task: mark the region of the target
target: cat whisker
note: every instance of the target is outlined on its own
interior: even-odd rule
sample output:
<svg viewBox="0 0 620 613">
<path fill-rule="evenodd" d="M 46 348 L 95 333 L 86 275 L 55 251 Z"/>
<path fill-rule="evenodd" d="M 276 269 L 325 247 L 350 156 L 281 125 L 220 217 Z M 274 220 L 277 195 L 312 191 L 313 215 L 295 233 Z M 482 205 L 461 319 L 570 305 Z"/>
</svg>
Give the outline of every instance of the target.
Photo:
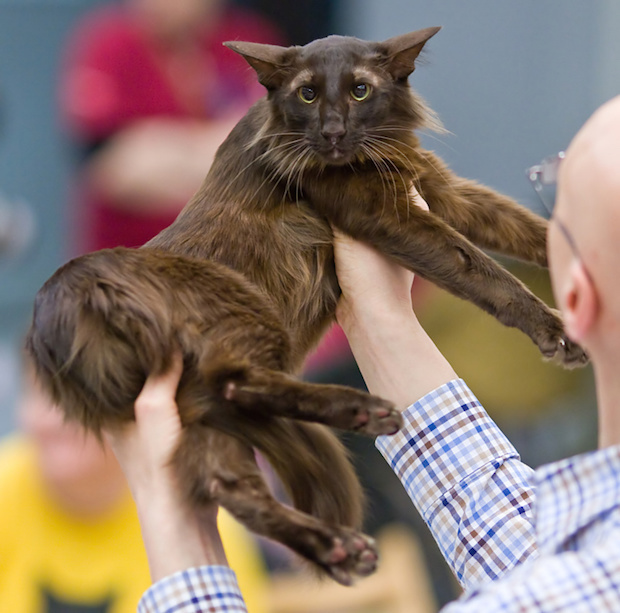
<svg viewBox="0 0 620 613">
<path fill-rule="evenodd" d="M 307 167 L 307 163 L 312 155 L 310 151 L 307 150 L 302 153 L 302 158 L 300 161 L 298 172 L 297 171 L 296 197 L 295 201 L 298 206 L 299 204 L 299 194 L 304 195 L 302 187 L 303 183 L 303 175 Z"/>
<path fill-rule="evenodd" d="M 409 150 L 415 159 L 420 157 L 419 146 L 417 142 L 409 142 L 406 140 L 392 136 L 391 137 L 380 133 L 382 131 L 380 127 L 376 127 L 368 136 L 370 137 L 374 135 L 375 138 L 382 142 L 389 142 L 394 143 L 392 151 L 398 154 L 398 156 L 405 166 L 405 159 L 409 163 L 411 163 L 409 156 L 403 149 Z M 397 128 L 388 130 L 387 132 L 392 133 L 398 130 Z M 404 129 L 407 134 L 410 134 L 410 130 Z"/>
<path fill-rule="evenodd" d="M 402 154 L 399 147 L 386 142 L 388 140 L 396 142 L 398 144 L 402 144 L 400 140 L 383 137 L 376 137 L 368 136 L 367 138 L 372 140 L 378 146 L 385 149 L 386 153 L 385 157 L 396 166 L 394 158 L 405 168 L 411 173 L 415 184 L 419 184 L 419 175 L 413 163 L 407 157 Z"/>
<path fill-rule="evenodd" d="M 362 150 L 366 156 L 373 164 L 377 170 L 378 175 L 381 181 L 383 190 L 384 197 L 382 203 L 382 208 L 380 218 L 381 219 L 385 210 L 386 192 L 386 183 L 378 163 L 375 158 L 374 153 L 366 144 L 363 143 L 360 145 Z"/>
<path fill-rule="evenodd" d="M 382 205 L 382 210 L 380 218 L 382 218 L 385 211 L 385 207 L 388 200 L 387 193 L 387 183 L 384 177 L 386 173 L 391 180 L 392 201 L 394 202 L 397 218 L 400 226 L 400 219 L 398 216 L 397 197 L 398 197 L 396 185 L 392 172 L 387 164 L 384 156 L 379 149 L 375 147 L 372 143 L 366 142 L 361 145 L 377 170 L 377 171 L 382 183 L 384 193 L 384 197 Z"/>
<path fill-rule="evenodd" d="M 228 188 L 232 188 L 240 177 L 244 175 L 250 168 L 256 164 L 259 164 L 261 160 L 259 155 L 250 162 L 240 170 L 238 172 L 227 184 Z M 232 198 L 236 192 L 232 189 L 229 189 Z"/>
<path fill-rule="evenodd" d="M 269 146 L 268 150 L 260 155 L 263 156 L 268 152 L 289 146 L 296 145 L 303 142 L 303 135 L 300 135 L 294 138 L 290 138 L 287 140 L 283 140 L 280 138 L 273 138 L 273 142 Z"/>
<path fill-rule="evenodd" d="M 418 179 L 418 175 L 416 170 L 407 158 L 401 157 L 399 148 L 384 141 L 386 139 L 369 136 L 367 141 L 372 143 L 378 154 L 381 155 L 385 165 L 389 167 L 390 174 L 394 183 L 394 191 L 398 192 L 395 184 L 394 172 L 398 175 L 405 191 L 408 195 L 411 185 L 409 181 L 404 177 L 397 163 L 397 161 L 412 174 L 414 181 Z M 397 217 L 400 221 L 397 200 L 397 195 L 395 195 L 395 204 Z M 407 216 L 407 222 L 409 219 L 410 207 L 406 206 Z"/>
<path fill-rule="evenodd" d="M 447 144 L 442 141 L 439 137 L 432 133 L 432 130 L 421 128 L 412 128 L 396 125 L 387 124 L 385 125 L 373 127 L 373 131 L 394 132 L 403 132 L 409 135 L 413 135 L 417 137 L 418 134 L 422 133 L 434 139 L 443 144 Z M 450 136 L 454 136 L 454 133 L 444 128 L 439 132 L 442 134 L 446 134 Z"/>
<path fill-rule="evenodd" d="M 371 133 L 366 136 L 366 138 L 373 139 L 373 142 L 389 147 L 392 154 L 396 154 L 396 157 L 404 164 L 409 161 L 408 157 L 402 149 L 408 149 L 415 153 L 415 155 L 419 155 L 417 148 L 413 145 L 401 139 L 380 134 L 375 134 Z"/>
<path fill-rule="evenodd" d="M 305 133 L 302 131 L 287 131 L 283 132 L 272 132 L 261 135 L 253 139 L 253 143 L 257 143 L 263 140 L 270 139 L 277 139 L 294 137 L 298 139 L 305 136 Z"/>
<path fill-rule="evenodd" d="M 287 177 L 284 193 L 285 197 L 288 194 L 291 200 L 295 201 L 298 205 L 298 196 L 300 192 L 300 173 L 303 177 L 303 173 L 305 169 L 305 160 L 308 154 L 308 150 L 302 150 L 296 157 L 283 174 Z M 295 195 L 291 194 L 291 186 L 295 183 Z"/>
<path fill-rule="evenodd" d="M 415 132 L 413 129 L 395 124 L 386 124 L 379 126 L 374 126 L 372 129 L 373 132 L 404 132 L 412 136 L 415 136 Z"/>
<path fill-rule="evenodd" d="M 260 158 L 264 158 L 279 165 L 279 158 L 282 153 L 287 156 L 289 152 L 294 151 L 303 146 L 303 139 L 297 137 L 297 139 L 276 144 L 272 144 L 267 150 L 260 155 Z"/>
<path fill-rule="evenodd" d="M 273 184 L 272 188 L 266 198 L 262 199 L 265 203 L 269 201 L 273 193 L 281 183 L 280 179 L 281 175 L 280 163 L 277 161 L 276 165 L 272 167 L 268 167 L 269 171 L 265 176 L 263 180 L 253 192 L 244 198 L 246 205 L 254 202 L 264 185 L 269 183 Z M 292 142 L 282 143 L 280 148 L 285 150 L 278 151 L 279 157 L 283 157 L 285 162 L 302 147 L 302 142 L 299 138 L 297 142 Z M 284 147 L 289 148 L 288 152 Z M 262 158 L 264 154 L 258 157 Z M 273 148 L 268 151 L 273 151 Z"/>
<path fill-rule="evenodd" d="M 305 144 L 300 138 L 295 147 L 291 147 L 278 161 L 277 168 L 280 177 L 287 180 L 283 190 L 283 198 L 287 197 L 299 205 L 300 196 L 304 196 L 302 187 L 303 181 L 303 175 L 312 159 L 312 152 L 306 148 Z M 293 184 L 295 187 L 294 194 L 292 188 Z"/>
<path fill-rule="evenodd" d="M 451 151 L 456 153 L 457 151 L 456 149 L 444 140 L 443 140 L 434 134 L 430 132 L 424 132 L 424 136 L 425 136 L 432 139 L 451 150 Z M 447 135 L 454 136 L 455 135 L 451 132 L 447 131 Z"/>
<path fill-rule="evenodd" d="M 413 173 L 413 169 L 409 166 L 409 162 L 406 157 L 402 156 L 398 148 L 388 143 L 381 139 L 370 136 L 368 136 L 366 140 L 373 145 L 375 151 L 381 158 L 385 162 L 391 164 L 389 165 L 398 170 L 398 165 L 395 163 L 398 162 L 408 170 Z"/>
<path fill-rule="evenodd" d="M 395 138 L 391 138 L 382 135 L 376 137 L 378 138 L 388 140 L 411 149 L 414 154 L 419 157 L 420 153 L 419 149 L 405 142 Z M 449 187 L 452 185 L 450 181 L 446 176 L 444 172 L 434 164 L 432 162 L 427 156 L 423 156 L 424 160 L 431 165 L 442 178 Z M 401 158 L 403 164 L 412 170 L 414 170 L 413 164 L 412 166 L 408 159 L 406 164 L 404 163 L 406 158 Z M 416 182 L 419 183 L 417 172 L 416 173 Z M 399 151 L 399 147 L 395 147 L 394 151 Z M 379 131 L 379 129 L 375 129 L 375 131 Z"/>
<path fill-rule="evenodd" d="M 279 160 L 273 171 L 274 185 L 268 196 L 267 201 L 270 199 L 277 186 L 282 184 L 283 180 L 287 179 L 282 191 L 282 200 L 286 199 L 287 195 L 292 201 L 293 199 L 290 193 L 290 186 L 292 182 L 291 170 L 298 164 L 299 160 L 305 154 L 303 143 L 299 143 L 289 151 Z"/>
<path fill-rule="evenodd" d="M 293 137 L 298 138 L 304 135 L 302 131 L 288 131 L 276 132 L 270 131 L 270 126 L 267 122 L 247 144 L 245 147 L 246 151 L 250 150 L 259 145 L 263 141 L 269 139 L 275 139 Z"/>
<path fill-rule="evenodd" d="M 304 142 L 302 138 L 298 138 L 293 141 L 286 141 L 282 143 L 275 144 L 264 152 L 256 157 L 239 171 L 229 182 L 229 186 L 233 186 L 237 181 L 241 177 L 255 164 L 260 164 L 264 159 L 269 157 L 270 152 L 276 151 L 281 148 L 292 147 Z M 251 200 L 262 187 L 267 180 L 267 178 L 249 198 Z M 276 177 L 277 173 L 271 173 L 267 176 L 272 179 Z M 246 197 L 246 202 L 249 200 Z"/>
</svg>

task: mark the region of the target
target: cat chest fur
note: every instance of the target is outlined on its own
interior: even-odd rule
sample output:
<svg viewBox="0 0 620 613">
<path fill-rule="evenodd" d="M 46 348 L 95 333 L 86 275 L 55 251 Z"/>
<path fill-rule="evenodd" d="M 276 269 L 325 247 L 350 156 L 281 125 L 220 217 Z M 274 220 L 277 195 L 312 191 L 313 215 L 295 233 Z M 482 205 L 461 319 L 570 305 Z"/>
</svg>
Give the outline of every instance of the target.
<svg viewBox="0 0 620 613">
<path fill-rule="evenodd" d="M 211 188 L 200 194 L 171 227 L 150 242 L 150 246 L 162 248 L 178 253 L 219 262 L 242 274 L 262 291 L 265 298 L 274 306 L 291 337 L 293 352 L 299 359 L 293 359 L 299 366 L 303 356 L 318 340 L 333 316 L 339 292 L 334 265 L 331 227 L 304 202 L 273 198 L 268 206 L 249 205 L 244 197 L 231 195 L 231 185 L 227 186 L 227 197 L 223 199 L 216 183 L 211 183 Z"/>
</svg>

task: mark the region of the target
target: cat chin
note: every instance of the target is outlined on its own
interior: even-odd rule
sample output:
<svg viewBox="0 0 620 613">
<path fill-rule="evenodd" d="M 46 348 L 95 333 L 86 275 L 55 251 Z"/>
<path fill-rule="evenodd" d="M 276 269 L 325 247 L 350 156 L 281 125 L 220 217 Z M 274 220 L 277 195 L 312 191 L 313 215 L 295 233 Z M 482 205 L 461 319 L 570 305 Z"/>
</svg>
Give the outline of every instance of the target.
<svg viewBox="0 0 620 613">
<path fill-rule="evenodd" d="M 342 151 L 336 148 L 335 148 L 327 152 L 322 153 L 321 157 L 327 165 L 336 166 L 341 166 L 346 165 L 352 162 L 356 157 L 350 153 Z"/>
</svg>

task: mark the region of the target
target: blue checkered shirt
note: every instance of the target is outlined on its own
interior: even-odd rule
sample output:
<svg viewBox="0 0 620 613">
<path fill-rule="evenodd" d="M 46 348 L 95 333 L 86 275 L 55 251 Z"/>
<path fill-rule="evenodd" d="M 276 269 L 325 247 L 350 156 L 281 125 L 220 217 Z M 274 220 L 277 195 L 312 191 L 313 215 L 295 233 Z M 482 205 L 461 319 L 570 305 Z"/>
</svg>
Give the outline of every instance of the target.
<svg viewBox="0 0 620 613">
<path fill-rule="evenodd" d="M 163 579 L 152 585 L 144 594 L 138 605 L 138 613 L 246 613 L 246 607 L 239 589 L 235 573 L 230 568 L 222 566 L 204 566 L 179 572 Z"/>
<path fill-rule="evenodd" d="M 489 417 L 463 381 L 455 380 L 435 390 L 404 412 L 406 427 L 393 437 L 378 437 L 377 446 L 400 478 L 408 493 L 433 533 L 445 557 L 465 589 L 463 597 L 445 608 L 445 613 L 518 612 L 595 612 L 620 611 L 620 447 L 612 447 L 547 465 L 535 472 L 520 462 L 517 452 Z"/>
<path fill-rule="evenodd" d="M 518 454 L 484 410 L 463 381 L 455 380 L 427 395 L 404 412 L 406 426 L 394 436 L 379 437 L 376 444 L 398 476 L 433 533 L 443 553 L 465 590 L 462 598 L 444 608 L 445 613 L 620 612 L 620 447 L 612 447 L 548 465 L 535 472 L 520 462 Z M 246 612 L 233 572 L 223 567 L 204 567 L 175 574 L 151 586 L 139 604 L 139 613 Z"/>
</svg>

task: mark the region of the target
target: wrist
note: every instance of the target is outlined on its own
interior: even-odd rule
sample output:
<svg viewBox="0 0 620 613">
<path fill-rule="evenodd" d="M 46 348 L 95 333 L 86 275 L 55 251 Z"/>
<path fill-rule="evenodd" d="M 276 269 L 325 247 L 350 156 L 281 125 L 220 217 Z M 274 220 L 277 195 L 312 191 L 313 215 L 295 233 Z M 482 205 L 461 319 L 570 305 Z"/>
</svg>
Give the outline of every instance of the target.
<svg viewBox="0 0 620 613">
<path fill-rule="evenodd" d="M 228 565 L 217 526 L 216 509 L 207 509 L 203 512 L 199 513 L 187 505 L 177 490 L 173 482 L 163 482 L 139 488 L 134 494 L 136 504 L 150 569 L 152 581 L 156 581 L 184 569 L 207 565 Z"/>
<path fill-rule="evenodd" d="M 370 392 L 392 401 L 400 411 L 441 385 L 457 377 L 455 372 L 422 327 L 410 305 L 406 307 L 399 302 L 391 309 L 368 305 L 354 308 L 349 304 L 339 315 L 339 322 L 345 332 L 354 355 Z"/>
<path fill-rule="evenodd" d="M 403 323 L 410 325 L 419 325 L 417 318 L 413 310 L 410 294 L 401 298 L 392 297 L 388 300 L 373 294 L 367 296 L 359 294 L 353 299 L 342 295 L 337 307 L 337 321 L 347 334 L 353 334 L 357 332 L 363 332 L 367 334 L 375 329 L 377 336 L 389 334 Z"/>
</svg>

